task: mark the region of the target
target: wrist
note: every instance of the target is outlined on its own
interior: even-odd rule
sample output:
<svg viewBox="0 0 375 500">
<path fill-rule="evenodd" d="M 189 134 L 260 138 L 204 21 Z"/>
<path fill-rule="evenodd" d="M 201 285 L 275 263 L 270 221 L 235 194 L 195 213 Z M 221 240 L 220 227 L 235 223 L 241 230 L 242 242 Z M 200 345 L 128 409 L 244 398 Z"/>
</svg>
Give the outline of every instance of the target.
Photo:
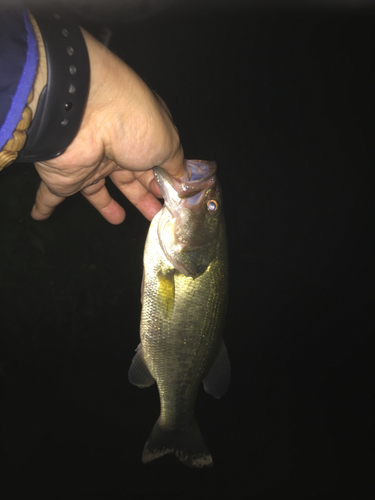
<svg viewBox="0 0 375 500">
<path fill-rule="evenodd" d="M 58 156 L 63 153 L 73 140 L 78 131 L 86 104 L 90 75 L 89 61 L 86 46 L 80 29 L 76 23 L 61 12 L 53 10 L 46 12 L 34 11 L 33 16 L 33 25 L 37 39 L 40 56 L 40 61 L 34 86 L 35 94 L 32 99 L 30 108 L 33 116 L 32 124 L 27 130 L 27 139 L 25 147 L 19 152 L 17 161 L 26 162 L 35 162 L 47 160 Z"/>
</svg>

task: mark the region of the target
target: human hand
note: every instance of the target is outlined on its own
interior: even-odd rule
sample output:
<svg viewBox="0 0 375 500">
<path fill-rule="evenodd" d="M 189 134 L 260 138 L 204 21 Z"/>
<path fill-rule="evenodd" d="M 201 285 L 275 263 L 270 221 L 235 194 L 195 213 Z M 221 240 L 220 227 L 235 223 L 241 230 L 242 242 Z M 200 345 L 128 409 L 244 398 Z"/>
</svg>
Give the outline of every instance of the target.
<svg viewBox="0 0 375 500">
<path fill-rule="evenodd" d="M 138 75 L 121 60 L 88 33 L 82 29 L 89 55 L 91 76 L 88 101 L 79 132 L 62 156 L 34 164 L 42 180 L 36 195 L 36 200 L 31 214 L 34 219 L 41 220 L 48 218 L 56 207 L 68 196 L 80 191 L 93 206 L 112 224 L 120 224 L 125 218 L 125 210 L 112 199 L 105 186 L 105 177 L 109 176 L 118 189 L 134 204 L 147 219 L 151 220 L 161 207 L 161 202 L 155 197 L 160 195 L 151 167 L 158 165 L 162 167 L 175 177 L 181 177 L 183 173 L 184 157 L 177 130 L 173 123 L 169 110 L 161 99 L 151 91 Z"/>
</svg>

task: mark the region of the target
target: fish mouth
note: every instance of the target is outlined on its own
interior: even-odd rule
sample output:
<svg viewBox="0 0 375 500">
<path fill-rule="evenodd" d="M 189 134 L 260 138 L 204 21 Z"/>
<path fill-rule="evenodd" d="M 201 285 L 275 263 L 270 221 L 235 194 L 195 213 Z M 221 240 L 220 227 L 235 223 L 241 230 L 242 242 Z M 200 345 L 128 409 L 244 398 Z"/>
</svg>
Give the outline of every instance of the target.
<svg viewBox="0 0 375 500">
<path fill-rule="evenodd" d="M 182 200 L 192 198 L 191 205 L 195 205 L 199 200 L 194 198 L 201 193 L 214 184 L 216 180 L 216 164 L 214 161 L 192 160 L 185 160 L 185 170 L 183 176 L 179 179 L 174 178 L 167 173 L 162 167 L 154 167 L 154 175 L 162 195 L 167 205 L 171 203 L 180 204 Z"/>
</svg>

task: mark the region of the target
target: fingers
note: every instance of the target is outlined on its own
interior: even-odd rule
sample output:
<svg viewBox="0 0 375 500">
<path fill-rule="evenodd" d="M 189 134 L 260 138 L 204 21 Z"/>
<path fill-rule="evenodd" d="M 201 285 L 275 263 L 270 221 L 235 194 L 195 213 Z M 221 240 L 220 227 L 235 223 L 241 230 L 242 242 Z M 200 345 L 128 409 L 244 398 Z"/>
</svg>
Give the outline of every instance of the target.
<svg viewBox="0 0 375 500">
<path fill-rule="evenodd" d="M 130 181 L 126 176 L 125 180 L 122 171 L 117 171 L 111 174 L 111 179 L 117 187 L 140 212 L 150 221 L 162 207 L 161 203 L 156 198 L 153 193 L 142 184 L 146 183 L 147 186 L 146 178 L 151 177 L 149 184 L 153 176 L 152 170 L 141 175 L 139 179 L 133 177 Z M 140 183 L 140 179 L 144 177 Z M 155 194 L 158 194 L 157 190 Z"/>
<path fill-rule="evenodd" d="M 112 198 L 109 194 L 105 186 L 105 180 L 101 179 L 98 183 L 84 188 L 81 192 L 85 197 L 101 214 L 107 221 L 113 224 L 120 224 L 125 218 L 125 210 L 116 202 Z M 45 220 L 52 214 L 54 210 L 66 197 L 57 195 L 51 192 L 43 180 L 41 182 L 36 195 L 36 199 L 30 215 L 36 220 Z"/>
<path fill-rule="evenodd" d="M 154 177 L 152 169 L 142 172 L 135 173 L 124 169 L 119 169 L 110 174 L 113 181 L 118 188 L 141 213 L 150 221 L 161 208 L 161 204 L 156 197 L 160 197 L 160 192 Z M 107 221 L 115 225 L 123 222 L 126 216 L 125 211 L 117 202 L 112 199 L 105 186 L 105 178 L 103 178 L 80 190 L 86 199 L 96 208 Z M 36 220 L 44 220 L 48 218 L 54 210 L 66 197 L 52 192 L 45 182 L 42 180 L 37 193 L 35 203 L 32 209 L 31 216 Z M 179 148 L 176 154 L 171 158 L 160 165 L 176 178 L 181 177 L 184 167 L 184 160 L 182 148 Z M 60 190 L 64 192 L 60 185 Z"/>
<path fill-rule="evenodd" d="M 99 212 L 109 223 L 116 225 L 122 223 L 126 217 L 125 211 L 110 195 L 105 186 L 105 179 L 101 179 L 96 183 L 84 188 L 81 192 L 84 196 Z"/>
<path fill-rule="evenodd" d="M 59 204 L 64 201 L 65 197 L 54 194 L 50 191 L 45 183 L 42 180 L 37 192 L 35 202 L 31 212 L 31 216 L 36 220 L 44 220 L 48 218 Z"/>
</svg>

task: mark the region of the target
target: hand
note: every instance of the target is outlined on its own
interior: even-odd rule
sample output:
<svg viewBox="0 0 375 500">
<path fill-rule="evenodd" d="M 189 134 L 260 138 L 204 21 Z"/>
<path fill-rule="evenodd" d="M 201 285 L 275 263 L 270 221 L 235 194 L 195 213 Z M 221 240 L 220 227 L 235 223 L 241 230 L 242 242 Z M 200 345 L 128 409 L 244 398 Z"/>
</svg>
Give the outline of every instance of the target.
<svg viewBox="0 0 375 500">
<path fill-rule="evenodd" d="M 184 157 L 177 130 L 173 123 L 169 110 L 161 99 L 153 93 L 135 72 L 82 28 L 89 53 L 91 76 L 88 100 L 80 129 L 74 140 L 61 156 L 47 161 L 35 163 L 35 167 L 42 179 L 31 214 L 34 219 L 43 220 L 49 217 L 57 205 L 67 197 L 80 191 L 93 206 L 112 224 L 119 224 L 125 219 L 125 210 L 111 198 L 105 186 L 105 177 L 109 176 L 118 188 L 140 211 L 149 221 L 161 209 L 161 202 L 155 197 L 161 196 L 153 175 L 152 166 L 160 165 L 176 178 L 181 177 L 183 173 Z"/>
</svg>

